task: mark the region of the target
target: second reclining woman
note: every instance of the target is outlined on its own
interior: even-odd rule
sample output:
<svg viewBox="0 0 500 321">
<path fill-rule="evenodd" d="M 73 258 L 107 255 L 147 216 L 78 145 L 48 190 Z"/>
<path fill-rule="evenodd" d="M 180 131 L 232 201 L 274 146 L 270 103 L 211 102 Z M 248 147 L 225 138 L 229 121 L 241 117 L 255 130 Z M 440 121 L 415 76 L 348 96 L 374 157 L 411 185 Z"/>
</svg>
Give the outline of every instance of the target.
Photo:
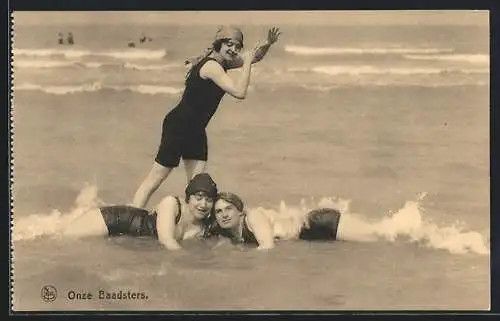
<svg viewBox="0 0 500 321">
<path fill-rule="evenodd" d="M 321 240 L 326 241 L 341 240 L 364 241 L 370 239 L 375 235 L 374 231 L 368 228 L 361 228 L 357 221 L 346 215 L 342 215 L 338 210 L 331 208 L 320 208 L 312 210 L 299 217 L 292 219 L 271 215 L 259 210 L 247 211 L 242 200 L 238 195 L 228 192 L 220 192 L 214 204 L 215 221 L 209 226 L 210 235 L 217 235 L 229 238 L 235 243 L 252 244 L 263 250 L 273 248 L 277 239 Z"/>
</svg>

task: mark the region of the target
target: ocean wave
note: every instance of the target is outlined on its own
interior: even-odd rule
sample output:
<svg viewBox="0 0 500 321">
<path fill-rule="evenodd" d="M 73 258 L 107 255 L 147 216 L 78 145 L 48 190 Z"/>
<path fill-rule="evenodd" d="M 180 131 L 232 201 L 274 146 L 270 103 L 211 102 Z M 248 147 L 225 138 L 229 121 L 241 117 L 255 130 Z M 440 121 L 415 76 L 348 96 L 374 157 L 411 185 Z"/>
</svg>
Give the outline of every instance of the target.
<svg viewBox="0 0 500 321">
<path fill-rule="evenodd" d="M 157 65 L 159 64 L 151 65 L 139 64 L 125 63 L 124 66 L 127 69 L 145 71 L 161 71 L 168 70 L 176 68 L 184 68 L 183 65 L 174 63 L 169 64 L 165 64 Z"/>
<path fill-rule="evenodd" d="M 425 60 L 448 61 L 463 61 L 471 63 L 482 64 L 489 64 L 490 58 L 488 54 L 457 54 L 435 55 L 418 55 L 413 54 L 409 55 L 404 55 L 404 58 L 408 59 L 417 60 Z"/>
<path fill-rule="evenodd" d="M 86 57 L 100 57 L 113 58 L 121 60 L 158 60 L 163 58 L 167 55 L 167 50 L 132 49 L 128 49 L 109 51 L 97 51 L 73 49 L 19 49 L 13 48 L 13 55 L 16 60 L 18 56 L 37 57 L 64 57 L 67 59 L 80 59 Z"/>
<path fill-rule="evenodd" d="M 12 64 L 14 68 L 25 69 L 41 69 L 64 68 L 72 68 L 70 67 L 95 69 L 100 68 L 122 68 L 131 70 L 148 71 L 161 71 L 170 70 L 176 68 L 185 68 L 180 64 L 173 63 L 167 64 L 144 64 L 125 62 L 93 62 L 71 61 L 45 60 L 14 60 Z"/>
<path fill-rule="evenodd" d="M 98 188 L 94 185 L 85 185 L 82 189 L 77 197 L 73 208 L 67 213 L 62 213 L 58 210 L 54 210 L 48 214 L 34 214 L 19 219 L 14 216 L 14 222 L 12 230 L 12 237 L 13 241 L 36 239 L 37 237 L 44 236 L 56 237 L 61 236 L 67 226 L 73 222 L 74 220 L 87 211 L 92 210 L 104 204 L 98 197 Z"/>
<path fill-rule="evenodd" d="M 323 66 L 317 66 L 309 68 L 290 68 L 289 71 L 294 72 L 311 72 L 330 75 L 339 75 L 343 74 L 356 75 L 384 74 L 405 75 L 425 74 L 430 75 L 461 73 L 464 74 L 484 74 L 489 73 L 489 69 L 445 68 L 440 68 L 396 67 L 381 67 L 366 65 L 363 66 L 355 65 L 350 66 L 346 65 L 335 66 L 331 65 L 325 65 Z"/>
<path fill-rule="evenodd" d="M 464 223 L 447 226 L 439 226 L 432 222 L 431 218 L 425 217 L 425 212 L 420 203 L 425 196 L 424 192 L 415 199 L 407 201 L 403 207 L 393 214 L 388 214 L 377 220 L 361 214 L 353 213 L 349 210 L 350 200 L 328 197 L 323 198 L 313 204 L 307 204 L 302 200 L 299 206 L 288 206 L 282 201 L 278 209 L 272 209 L 259 207 L 247 209 L 251 212 L 258 211 L 267 216 L 272 221 L 281 223 L 275 225 L 274 233 L 284 239 L 291 239 L 296 238 L 305 219 L 305 213 L 316 208 L 331 208 L 339 210 L 341 214 L 340 222 L 337 231 L 337 238 L 344 241 L 363 242 L 377 242 L 381 241 L 415 243 L 430 249 L 447 251 L 453 254 L 475 253 L 482 255 L 489 255 L 490 242 L 489 237 L 476 231 L 467 230 Z M 11 237 L 14 241 L 33 240 L 43 236 L 55 238 L 65 237 L 65 230 L 82 214 L 91 211 L 105 204 L 98 198 L 97 187 L 92 185 L 86 185 L 80 192 L 72 209 L 65 213 L 55 210 L 48 214 L 32 214 L 26 217 L 15 218 Z"/>
<path fill-rule="evenodd" d="M 54 61 L 46 60 L 42 61 L 38 60 L 14 60 L 12 64 L 13 68 L 34 69 L 47 69 L 56 68 L 69 67 L 77 65 L 78 63 L 73 62 L 69 61 Z"/>
<path fill-rule="evenodd" d="M 316 47 L 296 45 L 284 45 L 285 52 L 297 55 L 317 56 L 320 55 L 361 55 L 368 54 L 373 55 L 396 54 L 435 54 L 440 53 L 453 52 L 453 49 L 449 48 L 373 48 L 327 47 Z"/>
<path fill-rule="evenodd" d="M 147 85 L 142 84 L 138 85 L 105 85 L 99 82 L 89 84 L 60 86 L 40 85 L 27 83 L 27 84 L 14 85 L 14 91 L 41 91 L 50 94 L 63 95 L 86 92 L 95 92 L 104 90 L 129 91 L 144 94 L 156 95 L 157 94 L 166 94 L 170 95 L 175 94 L 179 94 L 183 89 L 169 86 Z"/>
<path fill-rule="evenodd" d="M 285 222 L 278 232 L 286 239 L 295 238 L 304 219 L 304 214 L 315 208 L 333 208 L 342 212 L 337 232 L 337 238 L 345 241 L 362 242 L 377 242 L 381 240 L 391 242 L 407 242 L 417 244 L 431 249 L 448 251 L 453 254 L 459 254 L 474 253 L 482 255 L 490 255 L 490 241 L 488 236 L 476 231 L 467 230 L 465 223 L 458 223 L 448 226 L 440 226 L 432 222 L 431 218 L 425 218 L 425 211 L 420 204 L 427 193 L 423 193 L 415 200 L 409 200 L 396 213 L 384 215 L 381 219 L 375 220 L 362 214 L 353 213 L 349 210 L 350 200 L 345 200 L 338 198 L 325 197 L 315 204 L 306 204 L 303 200 L 300 206 L 287 206 L 283 201 L 277 210 L 261 208 L 248 209 L 251 211 L 258 211 L 268 216 L 271 221 L 278 220 Z"/>
</svg>

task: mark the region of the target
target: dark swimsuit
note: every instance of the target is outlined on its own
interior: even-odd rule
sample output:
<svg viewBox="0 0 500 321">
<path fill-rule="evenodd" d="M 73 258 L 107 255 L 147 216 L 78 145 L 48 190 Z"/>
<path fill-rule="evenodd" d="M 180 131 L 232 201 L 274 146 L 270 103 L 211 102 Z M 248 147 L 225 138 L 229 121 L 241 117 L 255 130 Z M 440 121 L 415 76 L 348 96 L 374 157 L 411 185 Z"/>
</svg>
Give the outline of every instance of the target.
<svg viewBox="0 0 500 321">
<path fill-rule="evenodd" d="M 202 79 L 199 74 L 201 68 L 207 61 L 216 59 L 206 57 L 193 67 L 186 80 L 186 86 L 181 100 L 176 107 L 171 110 L 165 117 L 163 123 L 161 141 L 155 160 L 158 163 L 167 167 L 175 167 L 179 165 L 180 158 L 206 161 L 208 158 L 208 149 L 206 131 L 205 129 L 213 115 L 214 115 L 225 92 L 210 79 Z"/>
<path fill-rule="evenodd" d="M 336 210 L 328 208 L 322 208 L 320 209 L 312 210 L 307 215 L 308 219 L 307 220 L 308 226 L 302 226 L 299 236 L 299 239 L 304 240 L 336 240 L 338 226 L 340 218 L 340 212 Z M 244 217 L 243 221 L 242 236 L 240 243 L 259 245 L 254 235 L 250 230 Z"/>
<path fill-rule="evenodd" d="M 114 205 L 112 206 L 105 206 L 100 208 L 101 213 L 108 229 L 109 236 L 127 235 L 134 236 L 150 236 L 154 238 L 158 238 L 156 225 L 157 213 L 155 212 L 151 213 L 145 209 L 124 205 Z M 175 224 L 179 223 L 181 216 L 181 204 L 179 198 L 175 196 L 178 206 L 178 212 L 175 219 Z"/>
</svg>

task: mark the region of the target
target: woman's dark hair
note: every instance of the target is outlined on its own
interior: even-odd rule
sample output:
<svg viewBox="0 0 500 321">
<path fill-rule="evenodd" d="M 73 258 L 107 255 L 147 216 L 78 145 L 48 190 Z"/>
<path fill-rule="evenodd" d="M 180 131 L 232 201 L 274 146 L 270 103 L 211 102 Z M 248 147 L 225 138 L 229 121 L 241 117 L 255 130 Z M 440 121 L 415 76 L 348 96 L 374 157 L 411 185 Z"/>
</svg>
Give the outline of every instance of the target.
<svg viewBox="0 0 500 321">
<path fill-rule="evenodd" d="M 192 71 L 195 67 L 197 67 L 200 62 L 209 55 L 213 52 L 219 52 L 223 43 L 227 42 L 232 39 L 226 38 L 222 39 L 218 39 L 216 40 L 212 43 L 212 47 L 207 49 L 204 54 L 195 59 L 198 60 L 194 63 L 186 74 L 185 79 L 185 85 L 187 85 L 187 82 Z"/>
<path fill-rule="evenodd" d="M 202 224 L 203 233 L 202 237 L 205 239 L 220 235 L 220 228 L 215 219 L 214 209 L 212 209 L 209 215 L 202 220 Z"/>
<path fill-rule="evenodd" d="M 219 52 L 221 48 L 222 44 L 223 43 L 228 41 L 231 39 L 216 39 L 212 44 L 212 50 L 216 52 Z"/>
</svg>

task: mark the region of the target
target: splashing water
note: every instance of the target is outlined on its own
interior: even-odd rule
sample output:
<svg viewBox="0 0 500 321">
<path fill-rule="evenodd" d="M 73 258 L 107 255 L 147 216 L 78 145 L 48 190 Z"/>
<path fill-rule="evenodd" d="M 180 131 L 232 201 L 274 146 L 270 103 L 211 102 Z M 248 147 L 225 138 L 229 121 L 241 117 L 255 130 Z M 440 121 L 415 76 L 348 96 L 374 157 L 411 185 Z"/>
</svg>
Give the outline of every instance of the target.
<svg viewBox="0 0 500 321">
<path fill-rule="evenodd" d="M 285 239 L 290 239 L 295 237 L 299 234 L 300 228 L 306 218 L 306 213 L 315 208 L 320 207 L 333 208 L 338 210 L 342 213 L 337 234 L 338 239 L 359 242 L 376 242 L 382 240 L 391 242 L 406 241 L 419 244 L 432 249 L 446 250 L 453 254 L 475 253 L 489 256 L 489 238 L 476 231 L 465 231 L 465 224 L 457 224 L 441 227 L 434 223 L 429 219 L 424 220 L 424 211 L 420 205 L 426 193 L 419 194 L 416 201 L 407 201 L 404 206 L 393 215 L 387 215 L 380 219 L 375 221 L 359 214 L 349 212 L 350 201 L 337 198 L 323 198 L 315 205 L 307 205 L 303 199 L 299 207 L 288 206 L 282 201 L 278 210 L 266 209 L 259 207 L 248 211 L 262 211 L 274 223 L 279 222 L 278 227 L 275 227 L 275 234 Z"/>
<path fill-rule="evenodd" d="M 296 238 L 306 218 L 305 214 L 311 210 L 319 207 L 337 209 L 342 213 L 338 229 L 337 237 L 342 240 L 360 242 L 376 242 L 382 240 L 393 242 L 410 242 L 434 249 L 446 250 L 453 254 L 473 253 L 485 255 L 489 255 L 489 238 L 476 231 L 467 231 L 464 223 L 441 227 L 434 223 L 428 218 L 424 219 L 425 212 L 420 203 L 427 194 L 423 193 L 413 201 L 407 201 L 404 206 L 394 214 L 385 216 L 377 220 L 363 215 L 350 212 L 349 207 L 351 201 L 338 198 L 327 197 L 321 198 L 318 202 L 301 200 L 299 206 L 288 206 L 284 201 L 280 202 L 278 209 L 268 209 L 260 207 L 247 209 L 249 212 L 260 211 L 268 217 L 275 227 L 274 234 L 283 239 L 289 239 Z M 48 214 L 33 214 L 26 217 L 18 218 L 14 216 L 13 241 L 34 239 L 41 236 L 60 237 L 65 227 L 82 214 L 104 204 L 97 196 L 98 190 L 96 186 L 86 185 L 79 194 L 72 209 L 65 213 L 55 210 Z"/>
<path fill-rule="evenodd" d="M 431 221 L 424 221 L 422 214 L 423 210 L 417 201 L 407 201 L 404 207 L 391 217 L 382 220 L 374 225 L 377 235 L 382 237 L 392 242 L 396 241 L 398 237 L 406 237 L 412 242 L 418 242 L 429 248 L 448 250 L 450 253 L 458 254 L 470 252 L 480 254 L 489 254 L 489 240 L 477 231 L 464 231 L 465 228 L 456 224 L 450 226 L 440 227 Z"/>
<path fill-rule="evenodd" d="M 103 202 L 97 197 L 98 191 L 97 186 L 87 185 L 80 192 L 75 201 L 75 205 L 69 212 L 64 214 L 56 209 L 49 214 L 33 214 L 26 217 L 18 218 L 17 219 L 14 213 L 14 222 L 12 232 L 12 237 L 13 241 L 32 239 L 42 236 L 60 236 L 65 227 L 82 214 L 90 210 L 94 209 L 103 204 Z"/>
</svg>

